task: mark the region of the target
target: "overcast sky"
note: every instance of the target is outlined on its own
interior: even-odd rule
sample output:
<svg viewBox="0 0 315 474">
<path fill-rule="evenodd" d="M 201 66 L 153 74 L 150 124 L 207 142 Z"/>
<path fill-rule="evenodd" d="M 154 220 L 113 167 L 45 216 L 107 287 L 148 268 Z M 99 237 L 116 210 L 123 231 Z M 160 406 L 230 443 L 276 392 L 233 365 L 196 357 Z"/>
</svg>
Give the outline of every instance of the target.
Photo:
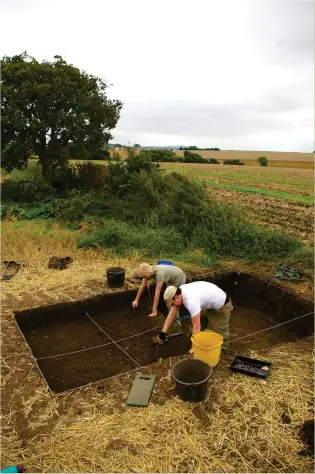
<svg viewBox="0 0 315 474">
<path fill-rule="evenodd" d="M 113 132 L 114 142 L 147 145 L 193 145 L 226 149 L 294 151 L 314 151 L 314 1 L 207 0 L 0 0 L 1 12 L 0 54 L 9 56 L 26 51 L 37 59 L 52 60 L 56 54 L 89 73 L 105 78 L 112 86 L 109 90 L 110 97 L 122 100 L 124 105 L 118 126 Z"/>
</svg>

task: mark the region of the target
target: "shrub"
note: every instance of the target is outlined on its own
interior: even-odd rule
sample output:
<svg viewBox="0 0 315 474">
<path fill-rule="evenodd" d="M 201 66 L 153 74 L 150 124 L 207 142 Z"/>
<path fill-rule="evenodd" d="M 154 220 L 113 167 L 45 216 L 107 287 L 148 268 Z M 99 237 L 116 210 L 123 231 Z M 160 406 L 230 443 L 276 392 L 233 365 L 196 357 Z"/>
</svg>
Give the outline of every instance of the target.
<svg viewBox="0 0 315 474">
<path fill-rule="evenodd" d="M 204 159 L 201 155 L 197 153 L 193 153 L 187 150 L 184 151 L 184 155 L 183 162 L 186 163 L 208 163 L 208 160 Z"/>
<path fill-rule="evenodd" d="M 141 170 L 150 171 L 159 168 L 159 164 L 153 164 L 151 159 L 151 155 L 150 151 L 143 150 L 139 153 L 137 155 L 133 149 L 128 149 L 128 155 L 126 161 L 126 166 L 127 172 L 132 173 L 137 172 L 138 174 Z"/>
<path fill-rule="evenodd" d="M 99 149 L 90 152 L 90 156 L 92 160 L 106 160 L 110 158 L 110 152 L 106 149 Z"/>
<path fill-rule="evenodd" d="M 121 221 L 113 220 L 109 220 L 103 222 L 100 228 L 92 235 L 83 235 L 78 238 L 78 248 L 95 247 L 101 247 L 114 249 L 119 252 L 128 252 L 133 249 L 138 249 L 148 255 L 154 255 L 158 258 L 162 256 L 168 256 L 184 249 L 184 242 L 182 237 L 176 230 L 171 228 L 155 229 L 145 226 L 140 227 L 131 225 Z"/>
<path fill-rule="evenodd" d="M 69 156 L 73 159 L 80 160 L 106 160 L 111 156 L 107 148 L 101 148 L 93 150 L 94 149 L 86 148 L 79 144 L 73 142 L 68 144 L 67 148 L 67 152 Z"/>
<path fill-rule="evenodd" d="M 229 160 L 225 160 L 223 163 L 223 164 L 228 165 L 245 165 L 245 163 L 240 161 L 239 159 L 231 159 Z"/>
<path fill-rule="evenodd" d="M 13 203 L 3 204 L 1 206 L 1 218 L 2 220 L 7 218 L 14 217 L 19 220 L 28 219 L 46 219 L 54 217 L 55 213 L 54 204 L 53 200 L 37 204 L 33 203 L 33 205 L 26 203 L 17 204 Z"/>
<path fill-rule="evenodd" d="M 208 162 L 211 164 L 220 164 L 220 163 L 217 159 L 213 158 L 209 158 L 211 159 L 208 159 Z"/>
<path fill-rule="evenodd" d="M 103 217 L 110 216 L 110 206 L 106 196 L 103 196 L 99 193 L 92 191 L 88 192 L 80 190 L 73 190 L 69 192 L 67 199 L 57 199 L 56 202 L 55 214 L 57 218 L 72 222 L 80 220 L 87 216 L 96 216 Z"/>
<path fill-rule="evenodd" d="M 177 162 L 179 161 L 179 157 L 173 151 L 164 149 L 156 150 L 158 149 L 153 149 L 149 151 L 151 158 L 152 162 Z"/>
<path fill-rule="evenodd" d="M 257 162 L 260 163 L 260 166 L 268 166 L 268 161 L 267 157 L 263 156 L 257 158 Z"/>
<path fill-rule="evenodd" d="M 90 189 L 98 188 L 102 183 L 103 178 L 107 175 L 108 169 L 106 165 L 102 165 L 96 164 L 90 162 L 86 162 L 81 164 L 76 164 L 76 186 L 81 188 Z"/>
<path fill-rule="evenodd" d="M 51 195 L 51 191 L 50 186 L 44 183 L 40 183 L 31 181 L 13 181 L 7 180 L 1 184 L 1 195 L 3 201 L 26 202 L 39 201 Z"/>
<path fill-rule="evenodd" d="M 111 160 L 119 162 L 117 161 L 121 161 L 121 158 L 118 152 L 114 151 L 112 156 L 110 158 Z"/>
<path fill-rule="evenodd" d="M 75 143 L 69 143 L 68 145 L 68 149 L 69 157 L 73 159 L 80 160 L 86 160 L 91 159 L 91 155 L 89 151 L 85 148 Z"/>
</svg>

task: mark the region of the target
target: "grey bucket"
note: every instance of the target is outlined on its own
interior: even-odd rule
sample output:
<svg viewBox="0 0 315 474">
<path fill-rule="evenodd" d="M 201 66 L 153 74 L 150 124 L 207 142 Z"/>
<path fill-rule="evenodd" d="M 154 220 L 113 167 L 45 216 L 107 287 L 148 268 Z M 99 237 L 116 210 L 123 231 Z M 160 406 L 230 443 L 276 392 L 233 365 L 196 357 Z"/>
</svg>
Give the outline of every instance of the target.
<svg viewBox="0 0 315 474">
<path fill-rule="evenodd" d="M 178 362 L 172 367 L 171 375 L 173 380 L 175 383 L 177 393 L 182 400 L 190 402 L 199 402 L 205 399 L 207 392 L 209 378 L 211 377 L 213 371 L 211 367 L 203 361 L 195 359 L 186 359 Z"/>
</svg>

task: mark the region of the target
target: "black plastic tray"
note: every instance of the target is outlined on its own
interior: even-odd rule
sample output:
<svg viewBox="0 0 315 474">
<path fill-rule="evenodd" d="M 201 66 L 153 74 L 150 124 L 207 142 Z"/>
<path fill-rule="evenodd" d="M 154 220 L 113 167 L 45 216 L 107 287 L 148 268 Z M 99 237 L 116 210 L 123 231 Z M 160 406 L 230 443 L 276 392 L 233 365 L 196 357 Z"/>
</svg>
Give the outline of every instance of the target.
<svg viewBox="0 0 315 474">
<path fill-rule="evenodd" d="M 235 372 L 250 376 L 257 377 L 262 379 L 266 379 L 268 375 L 270 367 L 271 367 L 272 363 L 265 361 L 240 356 L 236 356 L 229 368 L 234 372 Z"/>
</svg>

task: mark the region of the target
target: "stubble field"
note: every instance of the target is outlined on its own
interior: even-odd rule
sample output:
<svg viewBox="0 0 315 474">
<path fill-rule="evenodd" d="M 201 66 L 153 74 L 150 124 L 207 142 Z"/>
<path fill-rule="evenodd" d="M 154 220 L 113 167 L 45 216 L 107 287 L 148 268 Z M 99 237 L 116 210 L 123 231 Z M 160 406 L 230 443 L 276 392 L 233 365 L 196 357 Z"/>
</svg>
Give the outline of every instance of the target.
<svg viewBox="0 0 315 474">
<path fill-rule="evenodd" d="M 205 183 L 210 194 L 221 202 L 234 204 L 238 210 L 247 216 L 249 220 L 259 225 L 277 229 L 287 234 L 295 237 L 307 245 L 312 245 L 314 228 L 314 201 L 313 169 L 289 168 L 238 166 L 195 164 L 168 163 L 163 165 L 167 170 L 181 173 L 192 178 L 200 180 Z"/>
</svg>

